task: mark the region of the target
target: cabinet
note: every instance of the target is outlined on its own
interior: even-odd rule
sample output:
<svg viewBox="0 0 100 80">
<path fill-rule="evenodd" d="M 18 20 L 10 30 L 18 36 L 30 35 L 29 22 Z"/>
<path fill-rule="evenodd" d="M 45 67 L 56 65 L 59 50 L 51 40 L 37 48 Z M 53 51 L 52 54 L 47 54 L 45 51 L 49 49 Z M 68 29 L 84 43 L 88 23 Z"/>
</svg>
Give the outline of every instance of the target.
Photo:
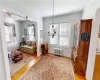
<svg viewBox="0 0 100 80">
<path fill-rule="evenodd" d="M 85 76 L 87 64 L 88 57 L 89 47 L 91 34 L 92 20 L 93 19 L 88 19 L 86 20 L 81 20 L 80 25 L 80 30 L 79 37 L 78 48 L 77 55 L 74 68 L 75 69 L 75 73 L 79 74 L 80 75 Z"/>
<path fill-rule="evenodd" d="M 48 44 L 47 43 L 45 44 L 41 44 L 41 49 L 42 55 L 44 55 L 48 53 Z"/>
</svg>

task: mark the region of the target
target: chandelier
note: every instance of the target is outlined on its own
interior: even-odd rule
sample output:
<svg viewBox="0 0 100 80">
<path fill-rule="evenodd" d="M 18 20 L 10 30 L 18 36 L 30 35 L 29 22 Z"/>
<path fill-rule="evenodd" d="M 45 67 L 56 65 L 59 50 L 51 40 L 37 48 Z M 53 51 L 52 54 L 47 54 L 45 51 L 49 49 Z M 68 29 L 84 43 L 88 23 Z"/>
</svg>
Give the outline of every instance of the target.
<svg viewBox="0 0 100 80">
<path fill-rule="evenodd" d="M 53 13 L 52 22 L 52 26 L 48 33 L 49 36 L 52 36 L 53 39 L 56 34 L 56 30 L 54 26 L 54 0 L 53 1 Z"/>
</svg>

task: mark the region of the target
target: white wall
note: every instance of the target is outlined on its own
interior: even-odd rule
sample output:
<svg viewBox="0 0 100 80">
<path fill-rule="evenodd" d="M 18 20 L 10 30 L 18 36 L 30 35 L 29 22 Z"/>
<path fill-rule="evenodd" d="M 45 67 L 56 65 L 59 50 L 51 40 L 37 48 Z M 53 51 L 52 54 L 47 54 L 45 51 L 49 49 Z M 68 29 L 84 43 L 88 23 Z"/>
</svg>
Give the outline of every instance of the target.
<svg viewBox="0 0 100 80">
<path fill-rule="evenodd" d="M 55 45 L 49 44 L 49 51 L 47 52 L 55 54 L 54 52 L 54 48 L 59 48 L 63 49 L 63 53 L 61 55 L 69 57 L 71 57 L 72 49 L 71 47 L 62 47 Z"/>
<path fill-rule="evenodd" d="M 41 45 L 43 42 L 43 38 L 40 37 L 40 30 L 43 30 L 43 22 L 42 17 L 38 19 L 37 24 L 37 37 L 38 35 L 37 39 L 38 43 L 37 41 L 37 56 L 41 56 L 42 52 L 41 54 Z"/>
<path fill-rule="evenodd" d="M 84 8 L 83 19 L 94 18 L 96 13 L 96 11 L 100 6 L 100 0 L 91 0 L 91 2 L 86 2 L 88 3 L 86 7 Z"/>
<path fill-rule="evenodd" d="M 97 45 L 97 41 L 98 37 L 97 39 L 99 30 L 100 18 L 100 9 L 98 10 L 97 10 L 100 6 L 100 0 L 94 0 L 89 3 L 87 5 L 84 10 L 83 19 L 93 18 L 94 19 L 93 22 L 91 36 L 90 44 L 89 53 L 88 59 L 87 66 L 86 76 L 87 80 L 92 80 L 94 68 L 95 61 L 96 51 Z"/>
<path fill-rule="evenodd" d="M 70 39 L 71 43 L 71 47 L 59 47 L 61 46 L 58 47 L 57 45 L 53 45 L 49 44 L 49 53 L 54 53 L 54 49 L 55 47 L 60 48 L 62 48 L 64 52 L 63 53 L 64 56 L 72 57 L 71 56 L 72 49 L 71 49 L 73 45 L 73 36 L 74 38 L 73 34 L 74 24 L 78 23 L 82 17 L 82 11 L 78 11 L 80 12 L 75 12 L 71 13 L 58 16 L 55 16 L 55 21 L 54 19 L 55 23 L 57 23 L 70 22 L 72 26 L 71 37 Z M 43 25 L 44 35 L 43 42 L 45 43 L 49 43 L 50 41 L 50 37 L 48 35 L 49 28 L 52 23 L 52 17 L 45 17 L 47 18 L 43 18 Z"/>
</svg>

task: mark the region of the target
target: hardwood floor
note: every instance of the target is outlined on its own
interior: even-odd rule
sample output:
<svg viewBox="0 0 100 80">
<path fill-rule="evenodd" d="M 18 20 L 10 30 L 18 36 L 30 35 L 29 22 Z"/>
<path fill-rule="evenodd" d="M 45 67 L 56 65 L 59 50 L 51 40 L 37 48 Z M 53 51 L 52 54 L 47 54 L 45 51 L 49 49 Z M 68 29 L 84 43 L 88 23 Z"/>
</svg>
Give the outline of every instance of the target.
<svg viewBox="0 0 100 80">
<path fill-rule="evenodd" d="M 18 80 L 25 72 L 37 62 L 38 62 L 39 59 L 40 61 L 40 57 L 34 57 L 36 58 L 31 61 L 31 62 L 27 64 L 23 67 L 11 77 L 11 80 Z M 75 80 L 86 80 L 85 77 L 78 75 L 74 73 Z M 66 58 L 67 58 L 67 57 L 66 56 Z M 69 57 L 69 59 L 70 59 L 70 58 Z"/>
<path fill-rule="evenodd" d="M 37 62 L 38 62 L 39 59 L 40 61 L 40 57 L 34 57 L 34 59 L 30 62 L 24 66 L 11 77 L 11 80 L 18 80 L 28 69 L 29 71 L 29 67 L 30 68 Z"/>
<path fill-rule="evenodd" d="M 77 74 L 74 73 L 75 80 L 86 80 L 86 78 Z"/>
<path fill-rule="evenodd" d="M 96 55 L 95 63 L 94 67 L 93 80 L 100 80 L 100 55 Z M 99 52 L 99 54 L 100 54 L 100 53 Z"/>
</svg>

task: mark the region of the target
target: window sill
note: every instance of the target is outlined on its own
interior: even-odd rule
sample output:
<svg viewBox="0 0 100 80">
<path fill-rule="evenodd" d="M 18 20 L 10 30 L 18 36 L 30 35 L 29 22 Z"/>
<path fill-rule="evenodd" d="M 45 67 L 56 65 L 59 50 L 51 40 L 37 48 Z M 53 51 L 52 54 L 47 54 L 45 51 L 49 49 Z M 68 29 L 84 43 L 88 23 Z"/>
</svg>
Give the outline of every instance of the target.
<svg viewBox="0 0 100 80">
<path fill-rule="evenodd" d="M 72 48 L 72 47 L 65 45 L 64 45 L 52 44 L 49 43 L 49 45 L 56 47 L 63 48 Z"/>
</svg>

